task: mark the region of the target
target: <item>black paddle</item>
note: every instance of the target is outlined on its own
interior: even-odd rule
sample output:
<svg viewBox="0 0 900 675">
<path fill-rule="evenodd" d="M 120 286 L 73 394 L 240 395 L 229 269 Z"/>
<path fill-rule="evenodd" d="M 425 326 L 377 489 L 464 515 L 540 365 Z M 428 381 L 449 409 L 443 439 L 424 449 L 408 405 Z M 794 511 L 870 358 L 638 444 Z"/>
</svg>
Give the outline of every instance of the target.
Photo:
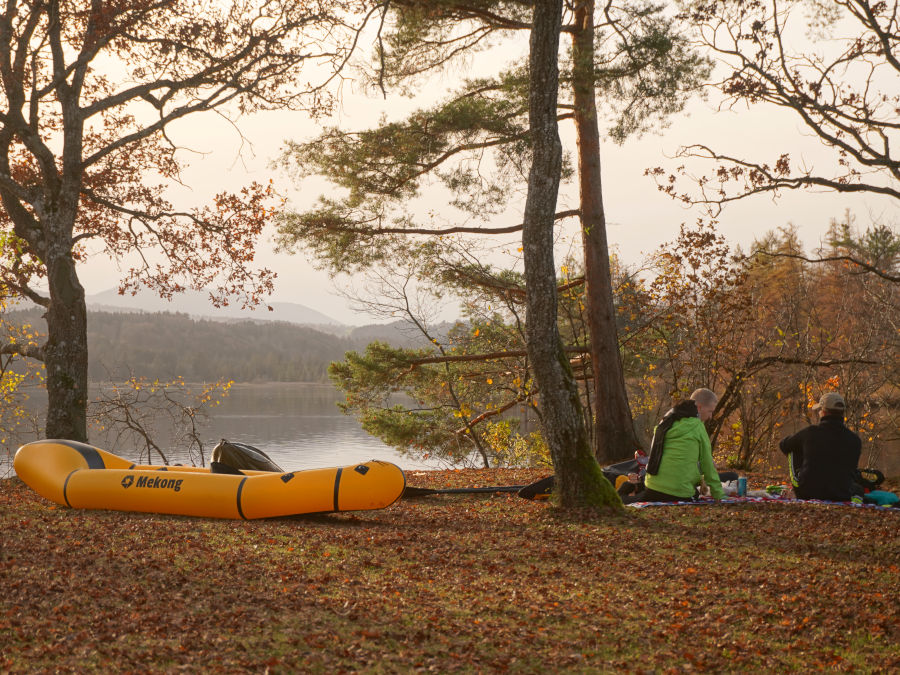
<svg viewBox="0 0 900 675">
<path fill-rule="evenodd" d="M 520 485 L 514 485 L 512 486 L 478 487 L 434 489 L 406 486 L 402 494 L 402 498 L 408 498 L 425 496 L 437 494 L 465 494 L 488 493 L 502 493 L 517 492 L 524 486 Z"/>
</svg>

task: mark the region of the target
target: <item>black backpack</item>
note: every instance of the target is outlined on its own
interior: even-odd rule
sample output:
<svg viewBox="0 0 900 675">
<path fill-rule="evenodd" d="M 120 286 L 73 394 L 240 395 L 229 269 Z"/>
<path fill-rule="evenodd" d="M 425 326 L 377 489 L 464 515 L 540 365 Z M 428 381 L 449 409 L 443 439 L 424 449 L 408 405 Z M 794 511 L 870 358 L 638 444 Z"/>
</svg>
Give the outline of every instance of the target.
<svg viewBox="0 0 900 675">
<path fill-rule="evenodd" d="M 283 469 L 273 462 L 265 452 L 247 444 L 232 442 L 222 439 L 213 450 L 210 466 L 212 473 L 242 474 L 242 470 L 249 470 L 283 472 Z"/>
</svg>

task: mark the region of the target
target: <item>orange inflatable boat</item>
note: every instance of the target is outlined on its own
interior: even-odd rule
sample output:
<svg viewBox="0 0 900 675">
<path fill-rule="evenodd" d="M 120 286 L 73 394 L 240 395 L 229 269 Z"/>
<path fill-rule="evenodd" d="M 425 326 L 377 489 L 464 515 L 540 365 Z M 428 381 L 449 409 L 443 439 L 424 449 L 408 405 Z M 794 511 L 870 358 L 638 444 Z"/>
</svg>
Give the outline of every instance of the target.
<svg viewBox="0 0 900 675">
<path fill-rule="evenodd" d="M 242 471 L 238 475 L 213 473 L 201 467 L 137 465 L 126 459 L 87 444 L 64 440 L 41 440 L 19 447 L 14 459 L 14 470 L 26 484 L 46 499 L 73 508 L 119 510 L 221 518 L 250 519 L 314 513 L 378 509 L 387 507 L 399 499 L 405 487 L 405 475 L 395 464 L 375 460 L 345 467 L 285 472 Z"/>
</svg>

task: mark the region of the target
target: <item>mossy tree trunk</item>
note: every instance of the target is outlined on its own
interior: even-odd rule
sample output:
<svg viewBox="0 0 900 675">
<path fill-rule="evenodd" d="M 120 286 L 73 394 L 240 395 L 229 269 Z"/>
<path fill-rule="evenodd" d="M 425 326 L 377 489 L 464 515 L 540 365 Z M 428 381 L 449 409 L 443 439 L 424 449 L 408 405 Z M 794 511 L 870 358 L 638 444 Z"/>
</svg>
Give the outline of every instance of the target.
<svg viewBox="0 0 900 675">
<path fill-rule="evenodd" d="M 557 294 L 553 244 L 553 225 L 560 178 L 562 152 L 556 116 L 558 88 L 558 55 L 562 5 L 561 0 L 540 0 L 535 3 L 533 28 L 530 44 L 529 117 L 533 154 L 524 218 L 523 243 L 526 282 L 527 330 L 527 348 L 540 393 L 539 409 L 544 437 L 550 449 L 556 476 L 554 498 L 559 506 L 566 509 L 590 506 L 621 505 L 618 495 L 603 475 L 592 451 L 583 415 L 577 386 L 560 338 L 557 322 Z"/>
</svg>

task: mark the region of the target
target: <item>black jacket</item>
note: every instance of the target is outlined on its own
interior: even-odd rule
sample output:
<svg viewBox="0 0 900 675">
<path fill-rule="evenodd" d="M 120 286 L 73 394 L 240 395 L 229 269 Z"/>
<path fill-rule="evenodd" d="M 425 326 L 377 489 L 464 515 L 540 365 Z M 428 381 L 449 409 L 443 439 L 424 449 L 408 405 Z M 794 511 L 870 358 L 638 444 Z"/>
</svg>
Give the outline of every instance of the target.
<svg viewBox="0 0 900 675">
<path fill-rule="evenodd" d="M 796 496 L 801 499 L 818 499 L 836 501 L 849 501 L 853 495 L 852 483 L 861 453 L 861 442 L 859 437 L 845 426 L 841 417 L 826 416 L 816 425 L 811 425 L 780 442 L 780 450 L 788 456 L 791 479 Z"/>
</svg>

